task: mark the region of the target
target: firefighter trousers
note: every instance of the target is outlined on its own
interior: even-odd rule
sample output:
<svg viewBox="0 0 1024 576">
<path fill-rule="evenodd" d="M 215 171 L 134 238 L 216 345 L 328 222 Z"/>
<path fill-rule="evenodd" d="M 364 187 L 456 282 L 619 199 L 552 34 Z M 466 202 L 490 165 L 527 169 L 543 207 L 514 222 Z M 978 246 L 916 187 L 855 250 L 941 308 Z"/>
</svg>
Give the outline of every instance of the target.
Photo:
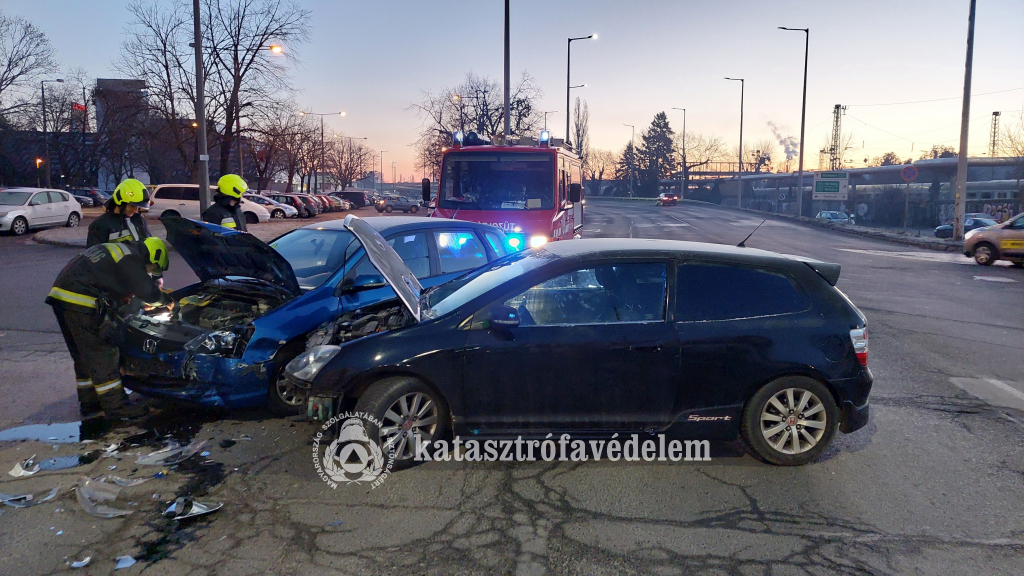
<svg viewBox="0 0 1024 576">
<path fill-rule="evenodd" d="M 122 386 L 119 369 L 119 350 L 105 326 L 105 317 L 96 310 L 74 305 L 54 305 L 53 309 L 74 364 L 80 410 L 84 418 L 119 412 L 127 406 L 128 398 Z"/>
</svg>

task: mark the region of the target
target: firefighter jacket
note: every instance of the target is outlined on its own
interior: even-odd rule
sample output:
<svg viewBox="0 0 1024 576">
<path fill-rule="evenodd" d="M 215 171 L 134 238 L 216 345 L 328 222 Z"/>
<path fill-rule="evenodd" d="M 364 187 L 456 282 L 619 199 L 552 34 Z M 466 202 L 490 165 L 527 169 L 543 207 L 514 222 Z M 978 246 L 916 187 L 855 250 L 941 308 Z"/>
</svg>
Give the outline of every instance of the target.
<svg viewBox="0 0 1024 576">
<path fill-rule="evenodd" d="M 90 224 L 87 239 L 87 247 L 91 247 L 102 243 L 140 241 L 148 237 L 152 236 L 140 212 L 128 218 L 116 211 L 108 210 Z"/>
<path fill-rule="evenodd" d="M 234 199 L 221 193 L 214 197 L 215 202 L 201 214 L 203 221 L 242 231 L 247 231 L 245 218 L 240 206 L 241 205 L 231 206 L 230 201 Z"/>
<path fill-rule="evenodd" d="M 47 304 L 62 306 L 73 305 L 100 311 L 105 307 L 118 307 L 134 296 L 151 305 L 163 305 L 171 301 L 147 270 L 148 259 L 146 247 L 140 242 L 125 242 L 121 243 L 106 243 L 91 247 L 71 260 L 58 275 L 46 300 Z"/>
</svg>

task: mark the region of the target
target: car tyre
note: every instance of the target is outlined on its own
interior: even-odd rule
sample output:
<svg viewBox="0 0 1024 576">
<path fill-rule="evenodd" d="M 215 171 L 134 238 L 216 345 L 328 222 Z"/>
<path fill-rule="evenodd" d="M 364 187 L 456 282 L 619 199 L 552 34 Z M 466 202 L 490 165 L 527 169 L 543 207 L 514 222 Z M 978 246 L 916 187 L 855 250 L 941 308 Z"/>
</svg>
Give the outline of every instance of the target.
<svg viewBox="0 0 1024 576">
<path fill-rule="evenodd" d="M 389 213 L 393 212 L 394 207 L 390 205 L 386 205 L 384 209 L 384 212 Z"/>
<path fill-rule="evenodd" d="M 245 212 L 244 214 L 245 220 L 247 224 L 258 224 L 259 220 L 258 216 L 254 213 L 250 212 Z"/>
<path fill-rule="evenodd" d="M 280 209 L 274 209 L 271 214 L 271 218 L 274 219 L 284 219 L 286 215 L 284 211 Z"/>
<path fill-rule="evenodd" d="M 287 362 L 281 362 L 280 371 L 269 387 L 268 392 L 268 409 L 277 416 L 289 416 L 305 414 L 307 406 L 307 398 L 306 393 L 285 381 L 282 377 Z"/>
<path fill-rule="evenodd" d="M 66 227 L 73 228 L 79 226 L 80 222 L 80 217 L 77 213 L 73 212 L 69 215 L 66 223 Z"/>
<path fill-rule="evenodd" d="M 977 264 L 984 266 L 991 266 L 997 259 L 997 255 L 995 247 L 987 242 L 983 242 L 974 247 L 973 256 Z"/>
<path fill-rule="evenodd" d="M 383 379 L 373 384 L 360 396 L 355 408 L 355 412 L 365 412 L 383 425 L 383 429 L 372 422 L 366 422 L 366 432 L 371 439 L 377 439 L 382 451 L 386 453 L 385 444 L 389 439 L 393 441 L 395 456 L 393 471 L 412 467 L 418 463 L 415 459 L 416 439 L 417 434 L 422 442 L 432 442 L 443 438 L 449 427 L 450 413 L 446 402 L 437 392 L 415 378 L 401 376 Z"/>
<path fill-rule="evenodd" d="M 410 208 L 410 211 L 415 214 L 416 212 L 417 214 L 419 210 L 419 206 L 415 205 Z"/>
<path fill-rule="evenodd" d="M 22 217 L 16 217 L 13 221 L 11 225 L 11 233 L 15 236 L 21 236 L 27 233 L 28 229 L 28 225 L 26 219 Z"/>
<path fill-rule="evenodd" d="M 773 381 L 759 389 L 748 402 L 742 416 L 742 432 L 744 439 L 758 457 L 771 464 L 786 466 L 796 466 L 815 461 L 830 444 L 839 426 L 840 412 L 829 389 L 819 381 L 803 376 L 788 376 Z"/>
<path fill-rule="evenodd" d="M 173 210 L 169 210 L 162 212 L 159 218 L 161 219 L 161 220 L 165 218 L 176 217 L 174 218 L 181 217 L 179 213 Z"/>
</svg>

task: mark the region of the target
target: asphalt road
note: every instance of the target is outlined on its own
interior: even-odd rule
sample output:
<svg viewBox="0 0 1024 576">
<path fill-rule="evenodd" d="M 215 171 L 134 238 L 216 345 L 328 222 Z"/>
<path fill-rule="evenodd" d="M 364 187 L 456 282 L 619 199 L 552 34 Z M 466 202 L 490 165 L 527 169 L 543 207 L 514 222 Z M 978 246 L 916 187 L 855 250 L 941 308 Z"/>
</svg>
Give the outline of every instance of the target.
<svg viewBox="0 0 1024 576">
<path fill-rule="evenodd" d="M 0 573 L 47 573 L 60 569 L 62 556 L 97 555 L 96 570 L 112 567 L 115 552 L 156 560 L 146 574 L 424 574 L 1019 574 L 1024 553 L 1024 306 L 1024 270 L 1000 266 L 982 269 L 960 255 L 926 251 L 770 219 L 746 242 L 749 246 L 841 263 L 839 286 L 868 316 L 871 367 L 875 377 L 870 424 L 854 434 L 840 435 L 819 462 L 800 468 L 777 468 L 757 462 L 738 444 L 716 445 L 712 461 L 703 463 L 430 463 L 390 476 L 382 486 L 326 486 L 314 473 L 309 442 L 318 428 L 300 420 L 264 419 L 260 413 L 207 416 L 196 438 L 210 439 L 217 474 L 179 469 L 136 490 L 135 501 L 189 490 L 225 504 L 225 510 L 191 526 L 170 528 L 153 519 L 162 504 L 144 502 L 126 519 L 100 520 L 82 514 L 70 494 L 58 500 L 59 513 L 49 504 L 27 509 L 5 509 L 0 521 L 0 540 L 10 553 L 0 555 Z M 74 251 L 0 237 L 0 394 L 0 428 L 27 422 L 58 422 L 72 419 L 75 411 L 70 363 L 43 298 L 54 276 Z M 662 238 L 737 244 L 761 221 L 754 215 L 693 203 L 663 208 L 641 203 L 589 201 L 584 236 Z M 91 466 L 0 482 L 0 492 L 41 491 L 84 474 L 106 474 L 108 459 Z M 6 468 L 36 450 L 36 443 L 0 444 L 0 463 Z M 192 280 L 176 259 L 167 283 L 176 287 Z M 58 523 L 67 532 L 58 539 L 48 528 Z M 121 460 L 118 469 L 131 470 L 130 461 Z M 156 541 L 167 554 L 152 554 Z"/>
</svg>

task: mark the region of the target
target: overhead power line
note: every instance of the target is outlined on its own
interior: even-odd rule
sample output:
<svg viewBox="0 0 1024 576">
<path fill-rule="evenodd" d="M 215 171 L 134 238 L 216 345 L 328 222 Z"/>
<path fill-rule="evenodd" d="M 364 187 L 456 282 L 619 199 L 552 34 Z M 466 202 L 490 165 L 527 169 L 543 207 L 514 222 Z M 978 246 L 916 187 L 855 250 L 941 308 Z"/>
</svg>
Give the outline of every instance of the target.
<svg viewBox="0 0 1024 576">
<path fill-rule="evenodd" d="M 960 100 L 963 96 L 956 96 L 952 97 L 923 100 L 900 102 L 863 104 L 853 104 L 847 106 L 854 107 L 871 107 L 882 106 L 905 105 L 954 100 Z M 1024 90 L 1024 87 L 1015 88 L 978 94 L 972 94 L 972 97 L 982 96 Z"/>
</svg>

